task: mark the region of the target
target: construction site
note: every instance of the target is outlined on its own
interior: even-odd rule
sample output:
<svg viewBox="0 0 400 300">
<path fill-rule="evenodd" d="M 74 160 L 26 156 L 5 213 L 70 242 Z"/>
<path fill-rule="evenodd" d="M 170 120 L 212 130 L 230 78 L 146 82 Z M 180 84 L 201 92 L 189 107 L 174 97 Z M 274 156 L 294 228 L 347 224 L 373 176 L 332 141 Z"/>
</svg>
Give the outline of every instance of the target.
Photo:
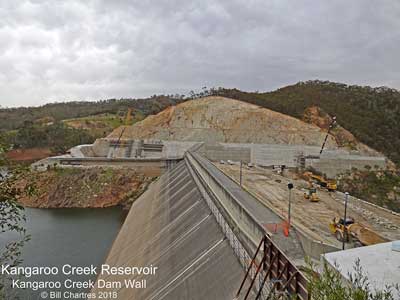
<svg viewBox="0 0 400 300">
<path fill-rule="evenodd" d="M 161 177 L 149 186 L 148 190 L 134 202 L 124 226 L 116 240 L 106 262 L 117 266 L 156 263 L 166 272 L 153 279 L 148 289 L 131 291 L 127 289 L 120 291 L 123 299 L 234 299 L 268 299 L 273 292 L 288 296 L 296 293 L 300 299 L 309 299 L 306 281 L 300 270 L 306 263 L 307 257 L 318 263 L 324 260 L 325 254 L 389 243 L 400 239 L 400 214 L 338 191 L 338 175 L 357 169 L 386 169 L 391 163 L 385 156 L 352 138 L 353 148 L 342 147 L 330 129 L 337 125 L 335 118 L 327 131 L 312 124 L 253 105 L 221 97 L 207 97 L 170 107 L 131 126 L 121 126 L 107 137 L 97 140 L 93 145 L 82 145 L 72 148 L 67 155 L 48 158 L 33 165 L 38 168 L 56 164 L 65 167 L 126 166 Z M 390 256 L 393 264 L 400 263 L 400 251 Z M 399 275 L 387 275 L 397 281 Z M 239 294 L 242 289 L 247 290 L 246 296 Z M 219 285 L 213 284 L 218 279 Z"/>
<path fill-rule="evenodd" d="M 283 172 L 283 174 L 278 174 L 274 170 L 255 166 L 250 168 L 246 165 L 242 167 L 242 186 L 262 203 L 272 209 L 279 215 L 286 220 L 288 216 L 288 206 L 289 192 L 287 186 L 290 182 L 295 186 L 292 192 L 291 223 L 298 228 L 324 243 L 330 244 L 340 249 L 342 244 L 331 231 L 329 226 L 334 217 L 343 217 L 345 196 L 342 192 L 330 191 L 314 182 L 316 198 L 318 196 L 318 201 L 311 201 L 303 196 L 309 192 L 309 183 L 294 172 L 289 170 Z M 400 215 L 388 210 L 353 197 L 351 197 L 348 203 L 347 215 L 359 223 L 379 234 L 379 237 L 371 243 L 376 243 L 400 239 Z M 240 163 L 225 163 L 215 162 L 216 166 L 227 175 L 239 183 L 240 181 Z M 346 247 L 354 247 L 354 244 L 347 244 Z M 273 226 L 269 226 L 269 230 L 274 230 Z"/>
</svg>

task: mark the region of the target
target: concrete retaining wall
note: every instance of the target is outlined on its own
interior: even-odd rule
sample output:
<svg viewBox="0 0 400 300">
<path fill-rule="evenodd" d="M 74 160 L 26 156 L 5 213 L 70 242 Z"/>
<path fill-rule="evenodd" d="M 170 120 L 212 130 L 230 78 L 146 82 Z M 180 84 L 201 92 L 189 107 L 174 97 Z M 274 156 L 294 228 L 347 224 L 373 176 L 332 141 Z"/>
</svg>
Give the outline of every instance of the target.
<svg viewBox="0 0 400 300">
<path fill-rule="evenodd" d="M 319 156 L 320 147 L 299 145 L 249 144 L 219 143 L 220 144 L 206 145 L 200 150 L 202 154 L 212 161 L 228 160 L 250 162 L 260 166 L 269 167 L 275 165 L 285 165 L 290 168 L 299 167 L 298 160 L 299 155 L 310 156 Z M 320 159 L 306 159 L 306 167 L 312 167 L 325 174 L 329 177 L 334 177 L 337 175 L 353 168 L 364 169 L 366 165 L 373 167 L 376 165 L 380 168 L 386 168 L 386 161 L 385 157 L 377 157 L 357 155 L 341 149 L 336 150 L 325 150 Z"/>
<path fill-rule="evenodd" d="M 372 157 L 352 155 L 341 155 L 334 157 L 330 156 L 323 156 L 319 159 L 306 159 L 306 167 L 312 167 L 321 172 L 325 174 L 329 177 L 334 177 L 339 174 L 343 173 L 354 168 L 356 168 L 360 170 L 364 170 L 366 165 L 372 167 L 377 166 L 382 169 L 386 168 L 386 159 L 383 157 Z"/>
<path fill-rule="evenodd" d="M 297 167 L 297 157 L 302 154 L 305 155 L 317 155 L 319 152 L 319 148 L 311 146 L 281 145 L 253 145 L 252 148 L 252 156 L 251 154 L 252 163 L 262 166 L 285 165 L 288 167 L 293 168 Z"/>
<path fill-rule="evenodd" d="M 229 160 L 236 161 L 242 161 L 248 164 L 251 160 L 251 148 L 244 145 L 237 144 L 237 145 L 231 144 L 233 145 L 223 144 L 216 144 L 212 145 L 204 145 L 202 152 L 209 160 L 214 161 L 219 161 L 223 160 L 225 161 Z"/>
<path fill-rule="evenodd" d="M 188 142 L 168 141 L 163 141 L 164 146 L 163 150 L 162 157 L 169 158 L 175 158 L 180 157 L 178 158 L 183 158 L 186 152 L 187 151 L 191 148 L 197 145 L 201 145 L 203 143 L 195 142 Z"/>
<path fill-rule="evenodd" d="M 109 146 L 110 146 L 108 141 L 104 139 L 97 139 L 93 145 L 92 146 L 92 150 L 94 154 L 95 157 L 107 157 L 109 150 Z"/>
<path fill-rule="evenodd" d="M 305 253 L 309 256 L 317 260 L 319 260 L 322 254 L 338 251 L 342 250 L 332 245 L 326 244 L 319 241 L 313 239 L 309 237 L 301 231 L 297 230 L 296 231 L 296 232 L 301 243 Z"/>
</svg>

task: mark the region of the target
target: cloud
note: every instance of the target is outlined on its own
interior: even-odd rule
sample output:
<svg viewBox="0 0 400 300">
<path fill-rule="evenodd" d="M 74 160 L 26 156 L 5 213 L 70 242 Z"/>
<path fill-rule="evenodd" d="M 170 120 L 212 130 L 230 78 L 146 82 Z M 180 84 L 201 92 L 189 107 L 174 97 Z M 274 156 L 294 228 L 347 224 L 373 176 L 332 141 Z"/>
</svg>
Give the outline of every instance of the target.
<svg viewBox="0 0 400 300">
<path fill-rule="evenodd" d="M 205 86 L 237 87 L 246 90 L 270 90 L 302 80 L 319 79 L 358 84 L 384 85 L 400 89 L 398 49 L 400 49 L 400 2 L 387 0 L 323 1 L 300 0 L 296 1 L 282 0 L 216 1 L 212 0 L 194 1 L 177 0 L 141 1 L 112 1 L 98 0 L 76 1 L 18 0 L 0 0 L 0 105 L 5 106 L 38 105 L 51 101 L 90 100 L 119 97 L 138 97 L 161 93 L 183 93 Z"/>
</svg>

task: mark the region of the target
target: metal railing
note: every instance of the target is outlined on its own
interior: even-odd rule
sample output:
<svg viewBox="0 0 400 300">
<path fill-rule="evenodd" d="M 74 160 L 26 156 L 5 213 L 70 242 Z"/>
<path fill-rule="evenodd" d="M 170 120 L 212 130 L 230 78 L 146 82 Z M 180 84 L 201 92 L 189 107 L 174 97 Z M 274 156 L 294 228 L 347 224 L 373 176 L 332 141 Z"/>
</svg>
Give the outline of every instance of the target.
<svg viewBox="0 0 400 300">
<path fill-rule="evenodd" d="M 256 281 L 258 277 L 259 285 L 255 299 L 262 299 L 263 289 L 267 281 L 270 283 L 268 295 L 266 295 L 266 299 L 280 299 L 284 297 L 291 299 L 295 298 L 301 300 L 306 300 L 310 299 L 309 292 L 307 288 L 308 284 L 307 280 L 297 268 L 282 252 L 273 242 L 267 234 L 261 240 L 259 245 L 249 265 L 245 276 L 236 295 L 236 299 L 238 299 L 244 287 L 244 285 L 247 279 L 251 280 L 250 286 L 247 289 L 244 300 L 247 300 L 255 281 Z M 251 271 L 256 268 L 255 274 L 251 276 Z M 261 253 L 261 260 L 257 259 L 260 257 Z"/>
</svg>

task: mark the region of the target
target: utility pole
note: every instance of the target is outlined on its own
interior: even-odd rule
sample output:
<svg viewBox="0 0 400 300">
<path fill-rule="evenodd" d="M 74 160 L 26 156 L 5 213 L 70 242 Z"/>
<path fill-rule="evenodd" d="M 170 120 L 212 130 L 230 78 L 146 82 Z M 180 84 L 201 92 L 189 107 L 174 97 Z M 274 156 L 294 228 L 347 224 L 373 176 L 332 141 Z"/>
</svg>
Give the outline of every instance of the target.
<svg viewBox="0 0 400 300">
<path fill-rule="evenodd" d="M 240 160 L 240 177 L 239 182 L 240 180 L 240 186 L 242 186 L 242 160 Z"/>
<path fill-rule="evenodd" d="M 289 183 L 288 185 L 289 195 L 288 212 L 288 224 L 290 230 L 291 220 L 291 191 L 293 188 L 294 187 L 292 183 Z"/>
<path fill-rule="evenodd" d="M 342 250 L 345 250 L 345 243 L 347 236 L 347 229 L 346 225 L 347 213 L 347 208 L 349 192 L 345 192 L 345 207 L 344 214 L 343 235 Z"/>
</svg>

